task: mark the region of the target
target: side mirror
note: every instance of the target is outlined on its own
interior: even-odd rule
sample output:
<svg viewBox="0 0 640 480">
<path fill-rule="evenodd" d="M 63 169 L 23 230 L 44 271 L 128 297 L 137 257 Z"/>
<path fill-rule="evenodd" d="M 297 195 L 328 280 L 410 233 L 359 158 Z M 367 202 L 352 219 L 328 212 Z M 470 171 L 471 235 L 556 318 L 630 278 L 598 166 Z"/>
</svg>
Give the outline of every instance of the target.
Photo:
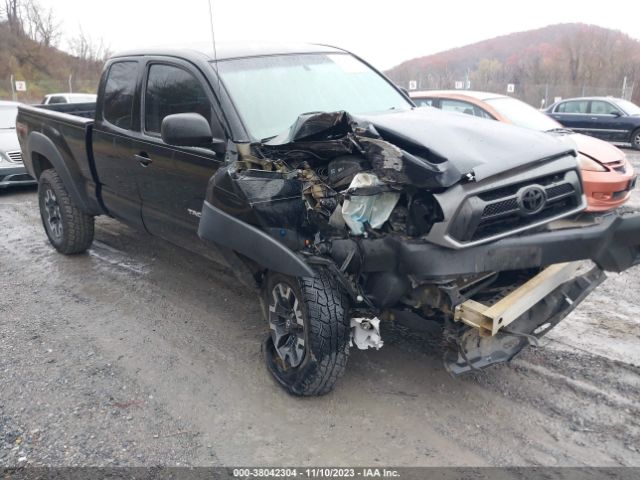
<svg viewBox="0 0 640 480">
<path fill-rule="evenodd" d="M 164 142 L 170 145 L 178 146 L 211 148 L 217 153 L 223 153 L 226 141 L 222 139 L 214 139 L 211 128 L 208 122 L 202 115 L 195 113 L 181 113 L 166 116 L 163 120 L 161 126 L 161 136 Z"/>
<path fill-rule="evenodd" d="M 617 111 L 611 111 L 610 114 L 611 115 L 615 117 L 620 117 L 621 115 L 621 113 L 620 112 L 616 110 Z"/>
</svg>

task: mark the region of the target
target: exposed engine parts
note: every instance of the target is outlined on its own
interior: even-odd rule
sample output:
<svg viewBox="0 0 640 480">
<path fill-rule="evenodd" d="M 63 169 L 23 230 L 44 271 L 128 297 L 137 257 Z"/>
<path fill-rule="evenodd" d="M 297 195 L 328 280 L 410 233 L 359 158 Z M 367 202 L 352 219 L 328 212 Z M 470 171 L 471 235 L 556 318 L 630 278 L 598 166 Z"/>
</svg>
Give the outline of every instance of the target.
<svg viewBox="0 0 640 480">
<path fill-rule="evenodd" d="M 261 274 L 258 265 L 277 261 L 281 272 L 305 276 L 311 266 L 327 270 L 351 299 L 352 344 L 360 348 L 381 348 L 379 318 L 394 317 L 385 313 L 398 309 L 446 323 L 447 338 L 454 339 L 448 361 L 451 371 L 462 372 L 475 368 L 476 357 L 493 364 L 483 352 L 506 351 L 504 355 L 494 355 L 496 360 L 509 358 L 529 342 L 519 333 L 508 334 L 519 339 L 512 345 L 503 332 L 492 340 L 478 340 L 482 352 L 473 351 L 471 337 L 478 334 L 474 325 L 453 323 L 457 306 L 466 302 L 491 301 L 492 296 L 507 295 L 539 271 L 528 269 L 518 250 L 497 262 L 508 268 L 492 269 L 490 265 L 469 261 L 468 255 L 455 252 L 461 239 L 484 244 L 509 233 L 540 225 L 553 215 L 561 217 L 581 208 L 580 188 L 575 182 L 575 159 L 561 156 L 552 166 L 544 165 L 524 176 L 478 183 L 475 170 L 461 171 L 444 156 L 394 132 L 388 125 L 376 125 L 367 119 L 355 119 L 345 112 L 307 114 L 300 116 L 287 133 L 253 145 L 238 145 L 237 156 L 217 171 L 209 185 L 208 200 L 212 206 L 230 216 L 216 216 L 217 228 L 234 228 L 233 218 L 255 227 L 251 239 L 242 239 L 243 245 L 226 245 L 240 253 L 259 284 Z M 523 216 L 510 211 L 512 199 L 529 186 L 533 174 L 536 183 L 545 184 L 551 208 L 536 215 Z M 272 251 L 275 244 L 280 245 L 277 258 L 265 259 L 261 251 Z M 493 257 L 483 252 L 483 261 L 490 262 Z M 557 202 L 552 201 L 554 192 L 560 192 Z M 554 290 L 548 298 L 562 295 Z"/>
</svg>

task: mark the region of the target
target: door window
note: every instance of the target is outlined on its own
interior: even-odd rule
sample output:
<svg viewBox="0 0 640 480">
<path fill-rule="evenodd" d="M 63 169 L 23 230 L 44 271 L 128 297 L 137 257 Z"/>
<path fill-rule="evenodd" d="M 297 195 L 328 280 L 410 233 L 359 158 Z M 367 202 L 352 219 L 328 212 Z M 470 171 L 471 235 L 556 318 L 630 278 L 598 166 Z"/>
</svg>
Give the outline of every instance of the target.
<svg viewBox="0 0 640 480">
<path fill-rule="evenodd" d="M 468 102 L 459 100 L 449 99 L 441 99 L 441 109 L 447 111 L 451 111 L 470 115 L 479 117 L 484 118 L 493 119 L 487 112 L 480 108 Z"/>
<path fill-rule="evenodd" d="M 106 121 L 118 127 L 125 129 L 130 129 L 131 127 L 133 101 L 137 76 L 137 70 L 138 66 L 137 62 L 127 61 L 115 63 L 110 68 L 105 88 L 103 105 L 103 116 Z"/>
<path fill-rule="evenodd" d="M 619 110 L 614 106 L 608 102 L 602 101 L 591 101 L 591 114 L 598 115 L 607 115 L 619 113 Z"/>
<path fill-rule="evenodd" d="M 420 107 L 427 106 L 433 106 L 434 100 L 435 99 L 429 98 L 414 98 L 413 100 L 416 105 Z"/>
<path fill-rule="evenodd" d="M 181 68 L 160 64 L 150 66 L 145 95 L 145 129 L 147 133 L 160 134 L 162 120 L 169 115 L 181 113 L 197 113 L 203 116 L 211 125 L 211 114 L 212 110 L 210 102 L 201 84 L 192 74 Z"/>
<path fill-rule="evenodd" d="M 588 101 L 570 101 L 559 104 L 555 112 L 561 113 L 582 114 L 586 114 L 588 110 Z"/>
<path fill-rule="evenodd" d="M 49 104 L 62 104 L 67 103 L 67 101 L 65 97 L 61 96 L 52 96 L 51 98 L 50 96 Z"/>
<path fill-rule="evenodd" d="M 441 99 L 441 108 L 442 110 L 474 115 L 474 109 L 472 104 L 463 101 L 450 99 Z"/>
</svg>

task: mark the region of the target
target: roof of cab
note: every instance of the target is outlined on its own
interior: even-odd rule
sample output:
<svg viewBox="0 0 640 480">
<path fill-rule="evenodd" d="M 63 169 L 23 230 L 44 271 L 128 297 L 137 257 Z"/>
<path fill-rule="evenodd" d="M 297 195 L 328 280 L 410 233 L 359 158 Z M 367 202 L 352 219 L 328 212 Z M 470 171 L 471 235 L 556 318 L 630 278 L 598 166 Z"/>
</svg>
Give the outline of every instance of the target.
<svg viewBox="0 0 640 480">
<path fill-rule="evenodd" d="M 345 53 L 345 50 L 326 45 L 295 43 L 222 43 L 216 45 L 215 54 L 211 43 L 206 46 L 201 44 L 190 46 L 190 48 L 162 48 L 140 49 L 116 53 L 113 57 L 148 56 L 164 56 L 188 58 L 193 57 L 210 61 L 219 61 L 232 59 L 276 55 L 319 53 Z"/>
</svg>

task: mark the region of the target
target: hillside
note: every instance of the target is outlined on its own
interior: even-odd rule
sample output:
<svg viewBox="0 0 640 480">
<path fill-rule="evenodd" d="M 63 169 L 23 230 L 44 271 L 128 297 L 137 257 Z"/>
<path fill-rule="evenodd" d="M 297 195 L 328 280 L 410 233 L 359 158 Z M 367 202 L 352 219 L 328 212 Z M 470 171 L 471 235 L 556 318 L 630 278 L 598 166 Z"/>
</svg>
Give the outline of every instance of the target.
<svg viewBox="0 0 640 480">
<path fill-rule="evenodd" d="M 621 32 L 584 24 L 560 24 L 529 31 L 515 33 L 407 61 L 386 72 L 398 84 L 409 87 L 409 80 L 415 80 L 419 89 L 443 89 L 454 88 L 456 81 L 470 80 L 472 89 L 506 92 L 507 83 L 516 84 L 515 94 L 522 97 L 537 96 L 533 101 L 538 102 L 543 89 L 548 97 L 590 94 L 621 96 L 625 75 L 627 79 L 625 96 L 632 97 L 636 102 L 640 100 L 640 42 Z"/>
<path fill-rule="evenodd" d="M 69 76 L 71 75 L 71 88 L 77 92 L 95 92 L 102 67 L 102 62 L 80 58 L 69 54 L 51 46 L 47 46 L 33 40 L 24 34 L 16 33 L 7 22 L 0 22 L 0 99 L 11 99 L 11 75 L 17 80 L 23 80 L 27 82 L 27 92 L 18 92 L 18 100 L 26 102 L 39 102 L 45 94 L 55 92 L 69 92 Z"/>
</svg>

